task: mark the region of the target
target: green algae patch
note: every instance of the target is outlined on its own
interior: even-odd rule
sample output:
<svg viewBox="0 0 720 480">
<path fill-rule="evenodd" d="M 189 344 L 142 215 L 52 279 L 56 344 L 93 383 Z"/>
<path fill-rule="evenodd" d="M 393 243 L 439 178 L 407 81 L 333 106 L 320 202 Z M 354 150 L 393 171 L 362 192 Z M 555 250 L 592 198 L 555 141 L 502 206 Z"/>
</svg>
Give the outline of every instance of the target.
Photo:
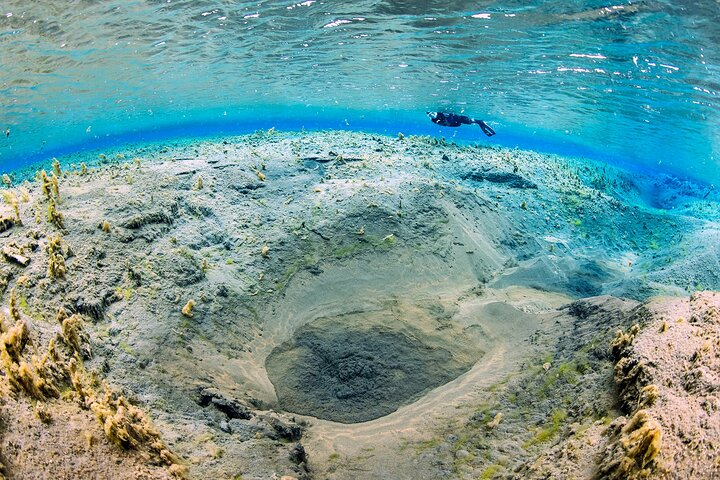
<svg viewBox="0 0 720 480">
<path fill-rule="evenodd" d="M 528 448 L 534 445 L 546 442 L 555 437 L 559 432 L 567 416 L 567 412 L 564 410 L 555 410 L 552 414 L 548 422 L 545 427 L 536 432 L 536 436 L 524 444 L 525 448 Z"/>
</svg>

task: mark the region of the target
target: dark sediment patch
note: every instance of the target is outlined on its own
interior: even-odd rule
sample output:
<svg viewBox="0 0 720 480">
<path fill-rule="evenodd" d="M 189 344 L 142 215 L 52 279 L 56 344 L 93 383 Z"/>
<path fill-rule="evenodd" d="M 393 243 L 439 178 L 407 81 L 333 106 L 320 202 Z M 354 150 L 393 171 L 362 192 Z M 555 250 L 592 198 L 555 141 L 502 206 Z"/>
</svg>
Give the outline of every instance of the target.
<svg viewBox="0 0 720 480">
<path fill-rule="evenodd" d="M 478 182 L 487 181 L 491 183 L 503 184 L 511 188 L 526 189 L 537 189 L 537 184 L 515 173 L 505 172 L 481 171 L 473 171 L 461 175 L 461 178 Z"/>
<path fill-rule="evenodd" d="M 302 327 L 291 340 L 274 349 L 266 361 L 267 374 L 275 386 L 280 408 L 287 411 L 343 423 L 356 423 L 368 421 L 387 415 L 417 399 L 429 390 L 442 385 L 468 371 L 473 364 L 469 357 L 458 359 L 451 350 L 453 344 L 448 344 L 448 348 L 438 347 L 436 338 L 425 342 L 425 334 L 407 327 L 397 328 L 389 321 L 384 325 L 347 322 L 347 318 L 323 318 Z"/>
</svg>

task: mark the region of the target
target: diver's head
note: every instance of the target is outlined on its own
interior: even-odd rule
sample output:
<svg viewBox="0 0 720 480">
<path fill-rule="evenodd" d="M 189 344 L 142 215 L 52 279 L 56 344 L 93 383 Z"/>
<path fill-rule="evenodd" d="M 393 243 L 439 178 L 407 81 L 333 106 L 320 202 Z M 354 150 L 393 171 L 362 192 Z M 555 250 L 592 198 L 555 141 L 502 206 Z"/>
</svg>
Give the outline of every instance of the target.
<svg viewBox="0 0 720 480">
<path fill-rule="evenodd" d="M 437 117 L 437 112 L 426 112 L 426 113 L 429 117 L 431 120 L 435 120 Z"/>
</svg>

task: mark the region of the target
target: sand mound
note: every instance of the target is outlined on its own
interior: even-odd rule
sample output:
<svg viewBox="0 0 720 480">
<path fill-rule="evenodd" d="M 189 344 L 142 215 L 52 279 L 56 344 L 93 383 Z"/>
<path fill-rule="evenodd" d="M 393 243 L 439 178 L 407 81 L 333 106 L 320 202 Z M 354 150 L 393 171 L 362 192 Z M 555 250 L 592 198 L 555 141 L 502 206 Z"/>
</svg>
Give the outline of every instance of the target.
<svg viewBox="0 0 720 480">
<path fill-rule="evenodd" d="M 602 471 L 620 478 L 640 475 L 646 467 L 657 470 L 662 478 L 710 478 L 720 475 L 719 453 L 720 449 L 720 336 L 720 294 L 707 292 L 694 294 L 687 300 L 659 300 L 648 304 L 648 320 L 640 331 L 619 334 L 613 346 L 617 363 L 615 369 L 623 407 L 632 417 L 627 423 L 620 421 L 615 424 L 611 443 L 606 452 Z"/>
<path fill-rule="evenodd" d="M 667 479 L 716 478 L 720 473 L 718 458 L 720 427 L 717 392 L 720 387 L 720 362 L 717 355 L 720 338 L 720 295 L 712 292 L 695 293 L 690 299 L 660 299 L 649 302 L 634 310 L 629 316 L 635 325 L 617 334 L 611 348 L 615 361 L 615 379 L 619 388 L 618 398 L 623 414 L 606 426 L 598 424 L 574 433 L 524 468 L 522 478 L 660 478 Z"/>
<path fill-rule="evenodd" d="M 154 465 L 139 452 L 120 449 L 111 443 L 92 412 L 72 403 L 56 401 L 38 405 L 24 398 L 15 399 L 5 397 L 2 402 L 2 416 L 0 420 L 0 432 L 2 436 L 0 451 L 7 479 L 46 479 L 69 480 L 81 478 L 100 478 L 130 480 L 170 479 L 174 478 L 163 465 Z M 42 417 L 37 414 L 39 408 L 44 410 Z"/>
</svg>

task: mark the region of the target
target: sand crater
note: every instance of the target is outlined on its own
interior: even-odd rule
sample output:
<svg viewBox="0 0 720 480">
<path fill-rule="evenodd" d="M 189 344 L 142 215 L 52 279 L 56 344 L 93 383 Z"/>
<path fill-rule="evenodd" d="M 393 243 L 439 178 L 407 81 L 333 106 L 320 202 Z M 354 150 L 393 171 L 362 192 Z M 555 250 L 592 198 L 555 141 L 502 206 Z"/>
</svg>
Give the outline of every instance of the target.
<svg viewBox="0 0 720 480">
<path fill-rule="evenodd" d="M 404 307 L 397 305 L 393 309 L 354 312 L 335 316 L 318 318 L 298 328 L 292 338 L 275 348 L 266 359 L 267 373 L 275 388 L 280 408 L 290 412 L 342 423 L 359 423 L 382 417 L 415 400 L 434 388 L 441 386 L 468 371 L 483 354 L 466 330 L 447 322 L 447 318 L 434 317 L 431 309 Z"/>
</svg>

